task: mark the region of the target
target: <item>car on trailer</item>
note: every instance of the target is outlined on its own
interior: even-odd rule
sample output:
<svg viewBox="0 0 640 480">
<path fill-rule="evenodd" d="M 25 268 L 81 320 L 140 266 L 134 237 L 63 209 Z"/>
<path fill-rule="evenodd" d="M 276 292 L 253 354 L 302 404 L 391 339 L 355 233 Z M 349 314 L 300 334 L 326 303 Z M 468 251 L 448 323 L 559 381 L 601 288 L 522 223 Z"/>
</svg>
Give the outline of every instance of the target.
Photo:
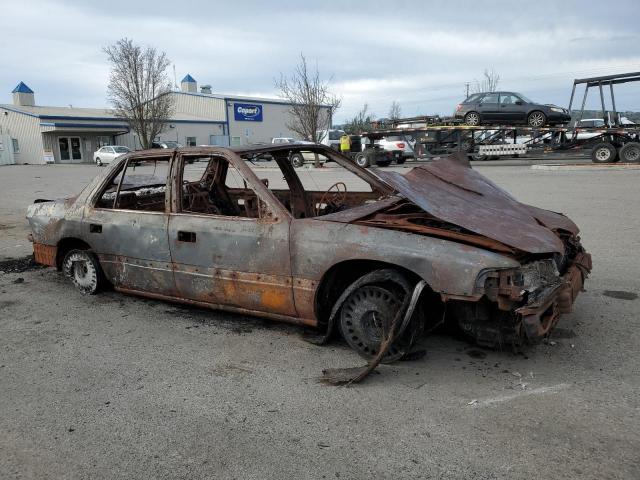
<svg viewBox="0 0 640 480">
<path fill-rule="evenodd" d="M 457 323 L 464 333 L 483 346 L 501 347 L 539 339 L 550 332 L 563 312 L 568 314 L 591 268 L 591 261 L 580 242 L 578 227 L 564 215 L 523 204 L 472 169 L 464 157 L 454 156 L 414 168 L 404 176 L 398 172 L 362 169 L 340 153 L 325 146 L 292 144 L 233 148 L 203 147 L 140 151 L 116 159 L 75 196 L 56 201 L 38 200 L 27 211 L 36 262 L 60 269 L 84 295 L 111 286 L 120 292 L 285 321 L 316 328 L 316 342 L 325 343 L 336 331 L 363 357 L 377 354 L 385 328 L 403 314 L 402 328 L 386 353 L 388 361 L 410 353 L 421 333 L 446 319 Z M 289 160 L 291 153 L 307 150 L 333 159 L 338 177 L 299 175 Z M 278 165 L 276 173 L 265 170 L 251 170 L 251 159 L 269 153 Z"/>
<path fill-rule="evenodd" d="M 543 127 L 547 125 L 555 125 L 568 123 L 571 119 L 568 110 L 558 106 L 549 104 L 540 104 L 532 101 L 520 93 L 500 91 L 501 92 L 487 92 L 473 94 L 456 106 L 454 115 L 456 119 L 462 119 L 467 126 L 478 126 L 482 124 L 525 124 L 531 127 Z"/>
</svg>

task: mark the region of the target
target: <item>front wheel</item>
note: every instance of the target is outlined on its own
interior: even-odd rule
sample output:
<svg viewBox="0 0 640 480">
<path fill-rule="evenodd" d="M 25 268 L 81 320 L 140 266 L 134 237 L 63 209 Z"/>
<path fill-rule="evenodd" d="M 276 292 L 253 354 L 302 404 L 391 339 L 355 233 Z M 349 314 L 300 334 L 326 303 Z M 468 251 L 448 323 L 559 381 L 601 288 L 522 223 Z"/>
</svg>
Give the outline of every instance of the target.
<svg viewBox="0 0 640 480">
<path fill-rule="evenodd" d="M 296 153 L 291 156 L 290 160 L 293 166 L 296 168 L 302 167 L 304 164 L 304 160 L 303 156 L 299 153 Z"/>
<path fill-rule="evenodd" d="M 103 283 L 102 272 L 98 261 L 96 257 L 92 252 L 85 250 L 71 250 L 66 255 L 62 264 L 62 270 L 65 276 L 71 279 L 76 288 L 84 295 L 90 295 L 94 294 L 99 290 Z"/>
<path fill-rule="evenodd" d="M 539 111 L 534 111 L 528 115 L 527 120 L 528 125 L 535 128 L 543 127 L 546 124 L 547 120 L 546 116 L 543 112 Z"/>
<path fill-rule="evenodd" d="M 608 163 L 615 162 L 617 153 L 615 148 L 612 144 L 605 142 L 596 144 L 592 149 L 591 154 L 592 161 L 595 163 Z"/>
<path fill-rule="evenodd" d="M 96 163 L 98 167 L 99 165 L 99 167 L 103 165 L 103 164 L 100 158 L 98 158 L 100 157 L 96 158 Z"/>
</svg>

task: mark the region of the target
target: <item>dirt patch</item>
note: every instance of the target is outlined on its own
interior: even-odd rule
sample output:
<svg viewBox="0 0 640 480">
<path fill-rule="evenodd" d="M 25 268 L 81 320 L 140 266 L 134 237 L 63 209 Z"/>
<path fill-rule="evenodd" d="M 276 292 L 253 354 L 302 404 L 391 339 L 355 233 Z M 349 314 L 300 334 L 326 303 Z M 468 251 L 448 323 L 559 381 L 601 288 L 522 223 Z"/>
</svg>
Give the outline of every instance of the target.
<svg viewBox="0 0 640 480">
<path fill-rule="evenodd" d="M 605 290 L 602 294 L 612 298 L 626 300 L 634 300 L 638 298 L 638 294 L 633 292 L 613 290 Z"/>
<path fill-rule="evenodd" d="M 35 263 L 33 259 L 33 255 L 29 255 L 21 258 L 0 261 L 0 272 L 9 273 L 18 273 L 35 270 L 42 269 L 48 267 Z"/>
</svg>

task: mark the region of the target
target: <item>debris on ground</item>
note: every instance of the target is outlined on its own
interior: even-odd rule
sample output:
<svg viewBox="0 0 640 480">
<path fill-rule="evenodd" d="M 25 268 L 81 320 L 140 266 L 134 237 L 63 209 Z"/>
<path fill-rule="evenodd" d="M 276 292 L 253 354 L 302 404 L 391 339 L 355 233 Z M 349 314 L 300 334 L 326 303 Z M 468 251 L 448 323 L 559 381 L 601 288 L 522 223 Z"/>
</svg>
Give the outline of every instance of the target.
<svg viewBox="0 0 640 480">
<path fill-rule="evenodd" d="M 28 271 L 36 270 L 46 268 L 46 266 L 36 263 L 34 261 L 33 255 L 29 255 L 24 257 L 19 258 L 0 261 L 0 273 L 22 273 Z"/>
</svg>

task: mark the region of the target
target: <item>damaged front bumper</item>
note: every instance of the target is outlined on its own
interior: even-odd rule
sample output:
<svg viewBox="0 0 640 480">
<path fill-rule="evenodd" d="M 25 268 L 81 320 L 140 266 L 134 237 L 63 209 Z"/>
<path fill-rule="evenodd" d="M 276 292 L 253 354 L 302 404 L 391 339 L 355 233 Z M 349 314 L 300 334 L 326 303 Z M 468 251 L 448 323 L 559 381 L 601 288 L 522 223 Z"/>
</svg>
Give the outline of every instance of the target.
<svg viewBox="0 0 640 480">
<path fill-rule="evenodd" d="M 534 340 L 546 336 L 558 322 L 560 315 L 571 312 L 575 301 L 592 267 L 591 255 L 582 251 L 577 253 L 562 275 L 559 274 L 554 261 L 550 259 L 535 261 L 524 265 L 520 268 L 486 272 L 480 279 L 483 285 L 482 291 L 490 301 L 494 302 L 500 312 L 509 312 L 516 318 L 516 337 Z"/>
<path fill-rule="evenodd" d="M 524 329 L 524 333 L 528 339 L 535 339 L 545 336 L 557 323 L 561 314 L 572 313 L 573 305 L 578 295 L 583 289 L 584 282 L 592 267 L 591 255 L 583 252 L 578 254 L 558 283 L 544 288 L 535 295 L 530 296 L 526 304 L 516 309 L 516 313 L 521 319 L 520 325 Z"/>
</svg>

